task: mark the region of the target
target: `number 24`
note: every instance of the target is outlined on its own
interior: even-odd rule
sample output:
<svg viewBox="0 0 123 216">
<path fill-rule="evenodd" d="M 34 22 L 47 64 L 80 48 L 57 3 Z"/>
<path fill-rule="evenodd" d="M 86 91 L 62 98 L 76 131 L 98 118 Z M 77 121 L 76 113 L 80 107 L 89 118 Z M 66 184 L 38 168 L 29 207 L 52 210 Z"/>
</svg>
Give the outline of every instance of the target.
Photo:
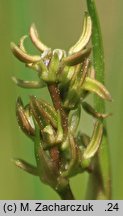
<svg viewBox="0 0 123 216">
<path fill-rule="evenodd" d="M 108 207 L 107 211 L 115 211 L 113 210 L 118 211 L 119 210 L 118 203 L 112 204 L 114 203 L 108 203 L 108 205 L 107 203 Z"/>
</svg>

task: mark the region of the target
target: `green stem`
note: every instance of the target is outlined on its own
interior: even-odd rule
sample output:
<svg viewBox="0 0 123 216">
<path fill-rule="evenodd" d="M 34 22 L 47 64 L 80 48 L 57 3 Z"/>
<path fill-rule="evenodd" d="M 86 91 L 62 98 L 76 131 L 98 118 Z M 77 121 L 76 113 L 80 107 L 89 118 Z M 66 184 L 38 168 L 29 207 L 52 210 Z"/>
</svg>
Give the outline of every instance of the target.
<svg viewBox="0 0 123 216">
<path fill-rule="evenodd" d="M 87 190 L 85 199 L 96 200 L 98 196 L 98 200 L 100 196 L 100 192 L 101 194 L 101 199 L 102 197 L 105 198 L 105 194 L 103 193 L 102 192 L 102 185 L 103 185 L 102 181 L 102 177 L 100 172 L 101 172 L 99 165 L 99 163 L 97 163 L 97 157 L 95 157 L 93 162 L 94 168 L 93 172 L 90 173 L 89 178 Z"/>
<path fill-rule="evenodd" d="M 111 199 L 111 184 L 110 179 L 111 173 L 110 169 L 109 150 L 108 139 L 107 132 L 106 123 L 104 120 L 104 133 L 100 150 L 97 156 L 96 157 L 95 168 L 95 173 L 91 174 L 89 181 L 88 187 L 88 191 L 91 191 L 92 184 L 93 185 L 95 185 L 95 190 L 91 196 L 92 199 Z M 88 10 L 92 20 L 93 26 L 92 36 L 93 52 L 93 62 L 96 73 L 96 79 L 102 83 L 104 84 L 104 55 L 102 38 L 101 33 L 100 25 L 96 8 L 94 0 L 87 0 L 87 4 Z M 94 106 L 96 110 L 96 111 L 104 113 L 105 111 L 105 105 L 104 101 L 100 98 L 96 96 L 94 96 Z M 95 174 L 96 172 L 97 174 L 96 186 L 95 183 L 95 178 L 96 178 Z M 97 190 L 96 197 L 95 196 L 95 191 Z M 88 200 L 89 198 L 89 192 L 88 194 Z M 99 179 L 98 176 L 99 176 L 101 177 Z"/>
</svg>

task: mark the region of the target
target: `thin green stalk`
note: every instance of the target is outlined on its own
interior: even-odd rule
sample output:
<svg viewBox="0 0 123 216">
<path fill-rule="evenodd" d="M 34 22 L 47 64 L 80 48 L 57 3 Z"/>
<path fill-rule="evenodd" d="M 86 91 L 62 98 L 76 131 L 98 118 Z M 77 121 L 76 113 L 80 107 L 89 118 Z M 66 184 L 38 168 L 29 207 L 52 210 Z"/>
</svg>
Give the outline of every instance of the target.
<svg viewBox="0 0 123 216">
<path fill-rule="evenodd" d="M 93 190 L 93 194 L 91 193 L 91 199 L 111 199 L 111 179 L 110 181 L 111 173 L 110 167 L 109 152 L 109 148 L 108 137 L 107 132 L 106 123 L 104 120 L 104 133 L 100 150 L 97 156 L 96 155 L 95 169 L 96 171 L 92 174 L 90 175 L 88 187 L 87 198 L 88 200 L 90 197 L 89 191 L 91 191 L 92 190 L 92 186 L 95 185 L 95 190 Z M 96 73 L 96 79 L 102 83 L 104 84 L 104 67 L 105 69 L 104 62 L 104 55 L 102 38 L 99 20 L 94 0 L 87 0 L 87 4 L 88 10 L 92 20 L 93 26 L 92 34 L 93 54 L 93 62 Z M 105 102 L 100 98 L 96 96 L 94 96 L 94 106 L 96 110 L 96 111 L 104 113 L 105 111 Z M 95 183 L 95 178 L 96 180 L 96 186 Z M 96 172 L 97 175 L 95 175 Z M 100 176 L 100 178 L 97 177 Z"/>
</svg>

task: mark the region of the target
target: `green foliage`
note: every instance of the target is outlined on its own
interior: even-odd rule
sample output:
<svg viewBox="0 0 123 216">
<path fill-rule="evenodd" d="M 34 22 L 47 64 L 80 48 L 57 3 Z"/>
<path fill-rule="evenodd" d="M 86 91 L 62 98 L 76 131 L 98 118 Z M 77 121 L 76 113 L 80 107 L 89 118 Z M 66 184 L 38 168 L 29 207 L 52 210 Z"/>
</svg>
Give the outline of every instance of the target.
<svg viewBox="0 0 123 216">
<path fill-rule="evenodd" d="M 25 171 L 39 177 L 42 182 L 50 186 L 60 195 L 62 199 L 74 199 L 74 196 L 71 191 L 69 184 L 70 178 L 80 173 L 87 172 L 97 176 L 95 177 L 99 180 L 97 187 L 101 185 L 100 190 L 103 190 L 102 182 L 101 179 L 104 173 L 98 173 L 95 163 L 99 163 L 97 157 L 103 136 L 103 122 L 102 124 L 98 118 L 94 126 L 92 137 L 88 139 L 85 139 L 86 135 L 81 134 L 81 140 L 76 133 L 81 115 L 81 110 L 80 105 L 86 98 L 88 94 L 95 93 L 99 97 L 110 101 L 111 97 L 110 94 L 103 84 L 95 79 L 94 72 L 90 58 L 91 49 L 89 43 L 91 36 L 95 35 L 94 26 L 98 31 L 98 26 L 93 22 L 93 18 L 86 12 L 85 15 L 82 34 L 79 40 L 73 47 L 69 49 L 68 56 L 64 50 L 58 49 L 53 50 L 42 43 L 38 35 L 37 30 L 34 24 L 30 27 L 29 35 L 32 42 L 41 53 L 41 55 L 29 55 L 24 46 L 25 35 L 21 38 L 18 46 L 12 42 L 11 45 L 11 49 L 14 55 L 18 59 L 31 69 L 35 70 L 38 76 L 39 81 L 35 83 L 35 81 L 24 81 L 14 78 L 15 83 L 20 86 L 26 88 L 38 88 L 46 87 L 50 94 L 53 104 L 52 106 L 45 101 L 32 96 L 30 98 L 30 102 L 24 106 L 20 98 L 18 99 L 16 109 L 18 123 L 23 132 L 31 138 L 34 144 L 36 167 L 35 167 L 20 159 L 14 160 L 16 165 Z M 92 43 L 95 52 L 94 44 L 99 42 L 94 40 Z M 93 6 L 89 11 L 90 13 L 94 11 Z M 102 112 L 101 119 L 106 115 Z M 93 4 L 93 2 L 88 1 L 88 5 Z M 100 116 L 95 109 L 93 112 Z M 109 196 L 104 192 L 105 197 L 109 198 Z M 99 59 L 96 64 L 100 63 L 100 59 Z M 97 67 L 96 69 L 96 74 L 98 74 Z M 99 197 L 97 193 L 97 200 Z M 101 50 L 100 46 L 97 47 Z"/>
</svg>

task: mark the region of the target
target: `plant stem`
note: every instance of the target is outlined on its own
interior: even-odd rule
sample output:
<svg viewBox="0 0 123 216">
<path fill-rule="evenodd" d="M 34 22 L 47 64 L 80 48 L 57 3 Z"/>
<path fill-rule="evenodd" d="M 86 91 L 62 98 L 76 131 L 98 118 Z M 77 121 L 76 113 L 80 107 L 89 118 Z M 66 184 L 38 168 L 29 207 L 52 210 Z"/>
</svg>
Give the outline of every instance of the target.
<svg viewBox="0 0 123 216">
<path fill-rule="evenodd" d="M 52 83 L 54 84 L 49 84 L 48 87 L 50 93 L 51 99 L 52 97 L 53 104 L 56 110 L 59 110 L 61 115 L 62 121 L 63 130 L 65 134 L 67 133 L 68 129 L 68 116 L 64 109 L 63 108 L 61 103 L 60 92 L 58 88 L 57 84 Z"/>
<path fill-rule="evenodd" d="M 95 200 L 101 198 L 101 199 L 103 198 L 104 200 L 105 196 L 105 195 L 102 189 L 103 189 L 103 185 L 101 173 L 100 167 L 98 161 L 97 163 L 98 159 L 98 157 L 97 155 L 94 159 L 93 164 L 94 168 L 93 172 L 90 173 L 89 178 L 86 194 L 85 200 L 86 199 Z"/>
<path fill-rule="evenodd" d="M 71 191 L 70 186 L 69 184 L 64 188 L 65 189 L 59 192 L 57 190 L 57 192 L 63 201 L 64 200 L 75 200 L 75 199 Z"/>
<path fill-rule="evenodd" d="M 49 92 L 52 99 L 53 104 L 56 110 L 59 110 L 61 115 L 63 131 L 64 131 L 64 136 L 66 136 L 68 131 L 68 115 L 65 111 L 62 106 L 60 94 L 59 88 L 58 88 L 57 84 L 53 83 L 54 84 L 49 84 L 48 87 Z M 64 200 L 74 200 L 74 197 L 70 188 L 70 187 L 69 183 L 62 191 L 57 191 L 57 192 L 63 201 Z M 59 168 L 60 164 L 60 156 L 59 151 L 57 147 L 53 147 L 50 151 L 50 154 L 53 160 L 56 165 L 57 170 Z M 59 163 L 59 166 L 58 165 Z"/>
<path fill-rule="evenodd" d="M 98 199 L 111 199 L 111 184 L 110 180 L 111 172 L 110 168 L 109 151 L 108 139 L 107 132 L 106 123 L 104 120 L 104 132 L 100 150 L 97 156 L 96 157 L 95 168 L 96 172 L 90 176 L 89 180 L 88 191 L 92 191 L 92 185 L 95 185 L 95 190 L 93 191 L 93 195 L 91 195 L 91 198 Z M 92 34 L 93 54 L 93 60 L 94 66 L 96 73 L 96 79 L 104 84 L 104 55 L 102 38 L 101 34 L 100 25 L 98 17 L 94 0 L 87 0 L 87 4 L 88 10 L 92 20 L 93 26 Z M 105 111 L 105 104 L 103 100 L 96 96 L 94 96 L 94 106 L 96 110 L 96 111 L 104 113 Z M 88 192 L 88 199 L 90 199 L 89 194 Z M 97 183 L 95 184 L 95 179 Z M 96 179 L 99 176 L 101 177 Z M 94 192 L 98 191 L 97 192 L 97 193 Z M 94 174 L 97 173 L 96 175 Z M 96 198 L 95 196 L 96 193 Z"/>
</svg>

